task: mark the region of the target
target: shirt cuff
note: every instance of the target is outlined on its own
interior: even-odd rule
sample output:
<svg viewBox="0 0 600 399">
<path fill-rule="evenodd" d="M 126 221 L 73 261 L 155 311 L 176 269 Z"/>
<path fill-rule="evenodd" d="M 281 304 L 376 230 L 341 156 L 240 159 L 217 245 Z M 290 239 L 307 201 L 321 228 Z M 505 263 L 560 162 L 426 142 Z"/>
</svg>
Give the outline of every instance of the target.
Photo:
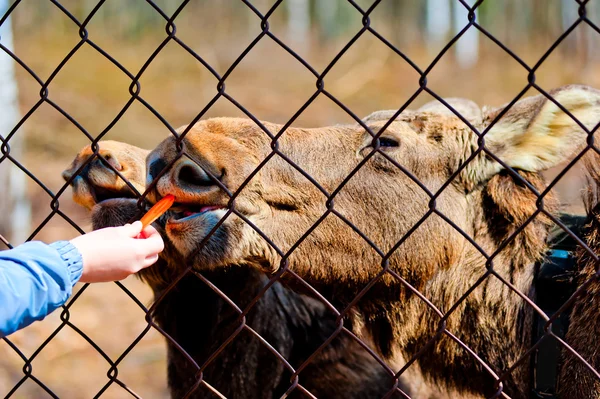
<svg viewBox="0 0 600 399">
<path fill-rule="evenodd" d="M 78 282 L 82 274 L 83 268 L 83 261 L 82 256 L 78 249 L 74 246 L 68 241 L 58 241 L 51 244 L 50 243 L 50 247 L 54 248 L 59 254 L 65 263 L 69 272 L 70 279 L 72 287 Z"/>
</svg>

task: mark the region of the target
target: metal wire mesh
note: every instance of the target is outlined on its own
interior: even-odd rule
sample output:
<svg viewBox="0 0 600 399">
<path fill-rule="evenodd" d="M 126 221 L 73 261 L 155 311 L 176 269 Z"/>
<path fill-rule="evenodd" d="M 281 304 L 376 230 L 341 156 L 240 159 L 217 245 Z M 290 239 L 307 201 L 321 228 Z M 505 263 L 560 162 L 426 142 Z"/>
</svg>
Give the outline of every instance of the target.
<svg viewBox="0 0 600 399">
<path fill-rule="evenodd" d="M 260 340 L 261 344 L 276 357 L 290 375 L 282 395 L 301 393 L 309 397 L 314 397 L 302 380 L 302 371 L 341 334 L 360 344 L 390 377 L 387 396 L 410 397 L 402 388 L 401 377 L 433 345 L 444 335 L 471 355 L 473 361 L 489 374 L 495 382 L 495 397 L 506 397 L 503 384 L 511 373 L 529 359 L 545 340 L 556 340 L 562 347 L 575 356 L 600 380 L 600 374 L 566 342 L 552 331 L 552 323 L 595 283 L 597 275 L 582 284 L 555 314 L 549 317 L 526 294 L 521 292 L 494 269 L 494 258 L 537 217 L 545 216 L 563 229 L 597 263 L 598 257 L 583 240 L 572 232 L 552 213 L 544 208 L 544 200 L 560 179 L 588 152 L 598 152 L 593 143 L 593 129 L 588 129 L 536 82 L 536 72 L 561 43 L 580 25 L 587 25 L 600 35 L 600 29 L 586 16 L 587 1 L 579 0 L 579 16 L 533 66 L 529 65 L 478 23 L 475 11 L 484 0 L 471 5 L 466 0 L 458 0 L 468 11 L 468 20 L 463 29 L 451 39 L 427 67 L 421 68 L 372 26 L 370 15 L 381 2 L 377 0 L 365 10 L 352 0 L 347 0 L 362 17 L 362 26 L 322 71 L 318 71 L 270 30 L 269 19 L 284 0 L 277 1 L 263 14 L 249 1 L 241 1 L 255 16 L 262 30 L 222 75 L 177 36 L 177 17 L 189 2 L 185 0 L 171 16 L 150 0 L 146 1 L 164 20 L 165 38 L 137 72 L 130 71 L 94 42 L 88 35 L 88 25 L 105 2 L 100 0 L 84 20 L 79 20 L 57 0 L 51 0 L 52 4 L 78 27 L 80 40 L 64 58 L 46 80 L 42 80 L 27 64 L 0 42 L 0 47 L 40 85 L 39 101 L 27 111 L 11 132 L 2 132 L 0 162 L 13 163 L 52 198 L 50 215 L 31 233 L 32 238 L 57 214 L 83 234 L 82 229 L 61 210 L 59 199 L 69 187 L 70 180 L 57 192 L 53 192 L 11 154 L 10 142 L 19 129 L 42 104 L 46 103 L 68 119 L 90 142 L 95 156 L 100 157 L 98 143 L 136 102 L 147 108 L 176 138 L 177 157 L 161 171 L 139 196 L 138 205 L 141 211 L 146 206 L 145 197 L 174 162 L 183 156 L 197 162 L 186 149 L 183 140 L 194 124 L 202 118 L 218 99 L 226 99 L 255 123 L 271 141 L 272 151 L 233 193 L 207 170 L 203 169 L 229 198 L 227 214 L 198 245 L 197 253 L 232 213 L 243 220 L 265 240 L 281 258 L 280 266 L 258 294 L 246 307 L 241 308 L 201 272 L 189 267 L 170 283 L 147 309 L 123 284 L 115 283 L 145 312 L 147 326 L 117 359 L 113 359 L 87 335 L 70 321 L 70 308 L 86 290 L 86 285 L 63 308 L 60 316 L 61 324 L 39 347 L 31 356 L 25 356 L 9 338 L 2 338 L 23 361 L 23 377 L 6 396 L 11 397 L 26 380 L 33 381 L 52 397 L 58 397 L 36 374 L 32 363 L 62 329 L 69 328 L 75 331 L 93 347 L 108 364 L 107 382 L 95 397 L 100 397 L 110 387 L 116 384 L 135 398 L 139 396 L 119 379 L 119 369 L 124 359 L 151 329 L 158 330 L 187 361 L 194 378 L 183 397 L 190 397 L 200 391 L 220 396 L 219 390 L 204 378 L 204 372 L 227 346 L 244 332 Z M 574 120 L 589 135 L 588 144 L 545 189 L 541 192 L 484 146 L 486 134 L 526 92 L 533 88 L 545 96 Z M 527 84 L 485 130 L 480 131 L 469 121 L 428 86 L 427 76 L 454 44 L 469 30 L 477 30 L 520 64 L 527 75 Z M 481 153 L 501 164 L 514 179 L 529 189 L 537 198 L 537 210 L 490 255 L 437 207 L 436 201 L 453 180 Z M 479 137 L 478 147 L 437 191 L 431 191 L 404 167 L 382 151 L 378 140 L 394 120 L 422 93 L 427 93 L 442 103 Z M 411 66 L 419 75 L 419 87 L 379 131 L 375 132 L 327 89 L 326 78 L 332 68 L 355 42 L 363 35 L 373 35 Z M 447 328 L 447 319 L 487 278 L 499 279 L 532 308 L 537 316 L 545 321 L 544 334 L 515 362 L 502 369 L 497 369 L 490 365 Z M 486 260 L 487 271 L 444 313 L 397 272 L 390 268 L 389 259 L 408 237 L 432 215 L 436 215 L 461 234 Z M 429 210 L 389 251 L 382 250 L 345 216 L 336 209 L 335 199 L 343 188 L 374 155 L 383 156 L 416 183 L 429 197 Z M 279 148 L 278 140 L 296 120 L 318 97 L 326 97 L 342 109 L 371 135 L 376 145 L 336 189 L 328 191 Z M 384 276 L 391 276 L 429 307 L 438 318 L 437 332 L 398 370 L 393 370 L 379 354 L 343 323 L 353 308 Z M 289 267 L 289 257 L 317 228 L 328 217 L 336 217 L 355 231 L 381 257 L 381 272 L 357 293 L 355 298 L 340 309 Z M 287 162 L 313 184 L 324 196 L 326 210 L 290 249 L 283 250 L 236 208 L 236 198 L 272 157 L 279 157 Z M 315 91 L 278 132 L 273 133 L 246 108 L 226 91 L 227 79 L 238 65 L 259 42 L 264 40 L 271 40 L 292 56 L 314 76 Z M 335 328 L 317 349 L 298 365 L 294 366 L 270 343 L 248 324 L 247 317 L 259 300 L 273 285 L 284 277 L 293 281 L 320 301 L 335 317 Z M 92 48 L 108 60 L 130 79 L 130 99 L 106 128 L 95 137 L 49 96 L 52 81 L 65 65 L 84 45 Z M 237 326 L 204 362 L 200 363 L 154 319 L 155 310 L 170 296 L 177 285 L 190 276 L 194 276 L 218 295 L 236 314 Z M 178 44 L 217 79 L 216 93 L 182 132 L 178 133 L 142 95 L 140 79 L 154 59 L 170 43 Z M 0 20 L 1 26 L 22 1 L 15 1 Z M 111 166 L 115 173 L 127 180 L 120 172 Z M 94 160 L 93 156 L 78 171 Z M 128 183 L 131 189 L 137 192 L 134 186 Z"/>
</svg>

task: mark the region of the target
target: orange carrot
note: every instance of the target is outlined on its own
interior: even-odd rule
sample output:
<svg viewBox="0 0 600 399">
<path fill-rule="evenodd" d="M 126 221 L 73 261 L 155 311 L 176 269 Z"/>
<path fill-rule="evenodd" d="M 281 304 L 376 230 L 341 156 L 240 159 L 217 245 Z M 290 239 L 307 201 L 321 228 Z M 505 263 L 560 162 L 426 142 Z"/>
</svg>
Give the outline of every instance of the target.
<svg viewBox="0 0 600 399">
<path fill-rule="evenodd" d="M 140 220 L 144 228 L 152 223 L 168 210 L 173 204 L 175 200 L 175 196 L 168 194 L 164 197 L 153 206 L 151 208 Z"/>
</svg>

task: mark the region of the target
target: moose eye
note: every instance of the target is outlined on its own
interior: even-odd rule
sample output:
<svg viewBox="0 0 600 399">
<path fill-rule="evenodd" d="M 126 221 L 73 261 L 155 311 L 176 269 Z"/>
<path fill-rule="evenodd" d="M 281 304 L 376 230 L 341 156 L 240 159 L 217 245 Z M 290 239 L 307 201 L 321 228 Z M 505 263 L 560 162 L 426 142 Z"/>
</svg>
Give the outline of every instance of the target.
<svg viewBox="0 0 600 399">
<path fill-rule="evenodd" d="M 386 137 L 380 137 L 379 140 L 379 144 L 380 148 L 391 147 L 398 147 L 400 143 L 396 140 L 392 138 Z M 375 145 L 375 141 L 373 141 L 373 146 Z"/>
</svg>

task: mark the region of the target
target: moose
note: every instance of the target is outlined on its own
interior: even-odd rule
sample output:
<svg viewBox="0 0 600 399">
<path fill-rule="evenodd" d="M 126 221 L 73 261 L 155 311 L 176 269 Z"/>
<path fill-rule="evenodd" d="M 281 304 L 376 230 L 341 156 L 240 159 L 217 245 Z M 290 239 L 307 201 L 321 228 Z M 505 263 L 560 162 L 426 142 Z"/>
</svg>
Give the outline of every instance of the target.
<svg viewBox="0 0 600 399">
<path fill-rule="evenodd" d="M 63 172 L 64 180 L 72 180 L 73 198 L 79 205 L 94 211 L 92 220 L 94 228 L 117 226 L 129 222 L 138 216 L 134 198 L 143 191 L 146 178 L 145 158 L 150 151 L 117 141 L 101 141 L 99 153 L 101 157 L 88 161 L 93 153 L 90 145 L 81 150 L 69 168 Z M 161 328 L 190 355 L 198 365 L 202 365 L 240 325 L 237 312 L 195 275 L 185 275 L 159 304 L 153 316 Z M 248 314 L 246 323 L 294 366 L 298 366 L 324 342 L 336 329 L 335 316 L 319 301 L 291 290 L 276 281 L 254 306 Z M 203 378 L 220 394 L 230 398 L 279 398 L 292 386 L 291 373 L 253 334 L 243 330 L 206 369 Z M 343 335 L 336 339 L 302 371 L 302 386 L 317 397 L 361 398 L 382 397 L 394 388 L 394 378 L 352 338 Z M 242 309 L 261 293 L 269 279 L 266 274 L 254 269 L 233 267 L 203 273 L 206 278 Z M 202 386 L 196 388 L 196 370 L 178 348 L 168 340 L 168 384 L 173 398 L 189 397 L 196 398 L 214 397 L 214 393 Z M 167 239 L 165 253 L 153 267 L 140 272 L 139 276 L 151 286 L 156 298 L 160 298 L 168 285 L 178 277 L 178 269 L 184 261 L 171 246 Z M 401 392 L 408 392 L 408 387 L 400 383 Z M 290 397 L 304 397 L 296 390 Z M 401 397 L 398 392 L 391 397 Z"/>
<path fill-rule="evenodd" d="M 415 111 L 406 110 L 389 123 L 394 113 L 380 110 L 363 121 L 375 133 L 386 127 L 376 140 L 361 124 L 313 129 L 287 128 L 277 140 L 277 152 L 263 128 L 276 135 L 283 126 L 237 118 L 216 118 L 201 121 L 189 128 L 182 142 L 186 156 L 180 156 L 174 136 L 168 138 L 146 156 L 146 182 L 153 182 L 147 197 L 152 203 L 171 193 L 178 199 L 175 207 L 157 223 L 169 245 L 161 265 L 156 265 L 147 279 L 158 288 L 177 273 L 190 267 L 198 273 L 226 273 L 231 270 L 264 276 L 282 271 L 281 288 L 318 302 L 293 284 L 292 273 L 316 288 L 337 310 L 353 305 L 345 315 L 345 325 L 368 343 L 397 370 L 415 356 L 417 362 L 406 370 L 404 383 L 434 387 L 430 392 L 406 389 L 412 397 L 493 397 L 529 398 L 532 386 L 528 357 L 533 344 L 532 327 L 537 310 L 530 304 L 536 300 L 535 277 L 546 250 L 546 242 L 558 207 L 550 192 L 541 201 L 537 194 L 546 188 L 541 172 L 572 158 L 590 140 L 582 125 L 591 131 L 600 121 L 600 92 L 589 87 L 572 85 L 550 91 L 551 101 L 544 94 L 523 99 L 508 108 L 481 108 L 468 100 L 445 100 L 462 118 L 441 103 L 433 102 Z M 572 308 L 566 342 L 597 371 L 600 362 L 594 342 L 600 327 L 594 307 L 598 293 L 597 281 L 585 283 Z M 583 361 L 564 349 L 558 381 L 560 398 L 600 398 L 600 382 Z M 196 317 L 196 328 L 183 325 L 193 299 L 187 297 L 167 313 L 172 327 L 192 349 L 202 340 L 194 336 L 202 322 Z M 106 199 L 93 207 L 93 221 L 107 221 L 120 212 L 137 213 L 135 198 Z M 576 280 L 581 286 L 597 273 L 595 258 L 581 248 L 576 254 Z M 599 206 L 591 203 L 585 243 L 593 250 L 598 249 Z M 592 178 L 599 182 L 595 157 L 587 157 Z M 229 211 L 231 193 L 236 193 L 233 212 Z M 480 138 L 462 119 L 481 132 L 487 133 Z M 233 282 L 234 275 L 227 282 L 243 287 L 246 280 Z M 311 320 L 327 319 L 325 310 Z M 328 335 L 336 327 L 316 329 Z M 169 369 L 170 378 L 184 371 Z M 377 392 L 362 397 L 380 397 Z"/>
</svg>

